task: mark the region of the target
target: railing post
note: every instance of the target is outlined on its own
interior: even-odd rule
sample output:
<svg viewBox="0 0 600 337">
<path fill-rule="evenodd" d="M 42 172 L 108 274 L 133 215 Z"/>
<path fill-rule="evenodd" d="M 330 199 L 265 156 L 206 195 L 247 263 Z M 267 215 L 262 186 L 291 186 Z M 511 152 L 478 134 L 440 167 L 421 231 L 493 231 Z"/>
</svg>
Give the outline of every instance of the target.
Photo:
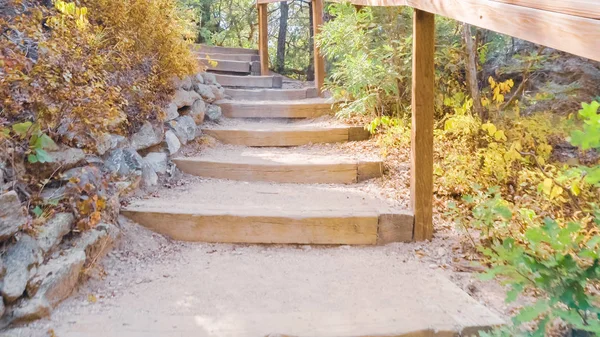
<svg viewBox="0 0 600 337">
<path fill-rule="evenodd" d="M 433 197 L 433 148 L 434 106 L 434 88 L 435 74 L 434 61 L 435 39 L 435 15 L 415 8 L 413 23 L 412 92 L 412 117 L 411 140 L 411 202 L 415 219 L 414 240 L 418 241 L 431 239 L 433 235 L 432 211 Z"/>
<path fill-rule="evenodd" d="M 268 26 L 267 3 L 257 4 L 258 13 L 259 37 L 259 52 L 261 71 L 261 75 L 270 75 L 269 68 L 268 40 Z"/>
<path fill-rule="evenodd" d="M 320 50 L 315 41 L 314 46 L 314 69 L 315 85 L 320 96 L 322 93 L 325 75 L 325 64 L 324 59 L 320 52 Z M 321 27 L 323 23 L 323 0 L 312 0 L 313 27 L 313 31 L 315 36 L 320 32 Z"/>
</svg>

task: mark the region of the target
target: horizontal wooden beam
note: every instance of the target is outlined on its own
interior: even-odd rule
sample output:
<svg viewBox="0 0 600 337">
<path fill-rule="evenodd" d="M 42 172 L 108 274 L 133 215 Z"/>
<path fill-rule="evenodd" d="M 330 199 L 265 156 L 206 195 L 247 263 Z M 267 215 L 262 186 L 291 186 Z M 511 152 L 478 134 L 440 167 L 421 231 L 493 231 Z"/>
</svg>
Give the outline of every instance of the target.
<svg viewBox="0 0 600 337">
<path fill-rule="evenodd" d="M 600 2 L 597 0 L 491 0 L 494 1 L 520 6 L 534 8 L 544 10 L 571 15 L 596 19 L 600 19 Z"/>
</svg>

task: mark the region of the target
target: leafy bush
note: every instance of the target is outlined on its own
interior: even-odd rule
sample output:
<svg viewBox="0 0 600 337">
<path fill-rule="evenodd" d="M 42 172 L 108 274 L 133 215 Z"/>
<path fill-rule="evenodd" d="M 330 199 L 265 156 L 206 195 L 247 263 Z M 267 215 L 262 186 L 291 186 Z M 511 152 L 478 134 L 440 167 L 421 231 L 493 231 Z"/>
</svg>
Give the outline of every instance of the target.
<svg viewBox="0 0 600 337">
<path fill-rule="evenodd" d="M 161 108 L 173 92 L 173 76 L 182 76 L 193 72 L 196 67 L 189 45 L 183 38 L 183 29 L 174 0 L 145 1 L 141 0 L 113 1 L 105 0 L 85 0 L 78 3 L 55 1 L 55 8 L 35 6 L 14 17 L 0 17 L 0 25 L 6 33 L 0 39 L 0 96 L 5 97 L 0 103 L 2 115 L 15 122 L 25 120 L 35 121 L 51 135 L 57 135 L 69 141 L 93 148 L 94 136 L 102 132 L 122 132 L 134 128 L 144 120 L 162 118 Z"/>
</svg>

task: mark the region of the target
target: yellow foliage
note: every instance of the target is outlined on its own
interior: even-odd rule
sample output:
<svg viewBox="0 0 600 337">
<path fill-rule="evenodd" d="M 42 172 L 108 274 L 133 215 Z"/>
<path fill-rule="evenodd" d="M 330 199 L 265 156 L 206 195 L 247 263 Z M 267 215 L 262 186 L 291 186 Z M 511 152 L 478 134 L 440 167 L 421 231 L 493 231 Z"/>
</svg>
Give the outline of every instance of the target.
<svg viewBox="0 0 600 337">
<path fill-rule="evenodd" d="M 175 0 L 126 0 L 122 1 L 102 0 L 83 0 L 76 3 L 57 0 L 54 9 L 38 6 L 10 20 L 0 20 L 0 26 L 21 34 L 23 38 L 35 44 L 38 52 L 35 59 L 13 39 L 0 37 L 0 106 L 3 116 L 16 120 L 32 114 L 50 134 L 76 135 L 78 142 L 90 147 L 94 146 L 93 136 L 102 132 L 124 132 L 139 125 L 142 121 L 162 118 L 162 108 L 173 93 L 173 77 L 181 77 L 196 72 L 197 64 L 191 52 L 190 43 L 183 38 L 185 26 L 179 18 Z"/>
</svg>

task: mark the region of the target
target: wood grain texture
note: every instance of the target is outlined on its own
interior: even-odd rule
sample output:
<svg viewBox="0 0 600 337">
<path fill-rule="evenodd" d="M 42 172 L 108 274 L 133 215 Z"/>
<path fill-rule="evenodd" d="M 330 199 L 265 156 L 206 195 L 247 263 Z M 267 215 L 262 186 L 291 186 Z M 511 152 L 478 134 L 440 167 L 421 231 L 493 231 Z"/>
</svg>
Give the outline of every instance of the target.
<svg viewBox="0 0 600 337">
<path fill-rule="evenodd" d="M 269 66 L 268 43 L 268 4 L 258 4 L 258 22 L 259 36 L 259 50 L 261 73 L 263 75 L 269 75 Z"/>
<path fill-rule="evenodd" d="M 366 128 L 362 127 L 350 127 L 348 131 L 348 141 L 359 141 L 368 140 L 371 136 L 370 132 L 364 129 Z"/>
<path fill-rule="evenodd" d="M 313 127 L 315 128 L 297 129 L 290 129 L 252 130 L 230 129 L 204 129 L 203 133 L 211 136 L 226 144 L 241 145 L 255 147 L 280 147 L 299 146 L 308 144 L 325 143 L 332 143 L 348 141 L 348 128 L 323 128 Z"/>
<path fill-rule="evenodd" d="M 209 70 L 228 72 L 236 73 L 249 74 L 251 70 L 251 63 L 246 61 L 236 61 L 228 60 L 210 59 L 202 58 L 198 60 Z"/>
<path fill-rule="evenodd" d="M 284 183 L 327 183 L 348 184 L 357 183 L 357 163 L 350 162 L 330 163 L 325 163 L 321 164 L 315 163 L 303 164 L 279 163 L 275 162 L 271 163 L 222 162 L 220 161 L 204 160 L 201 158 L 179 158 L 173 160 L 179 169 L 186 173 L 202 177 L 243 181 L 260 181 Z"/>
<path fill-rule="evenodd" d="M 224 116 L 230 118 L 314 118 L 326 115 L 331 114 L 331 103 L 314 103 L 298 101 L 279 102 L 275 101 L 221 101 L 218 103 L 221 108 Z"/>
<path fill-rule="evenodd" d="M 317 90 L 320 97 L 322 95 L 325 76 L 325 60 L 321 53 L 319 48 L 315 42 L 314 45 L 314 68 L 315 86 Z M 313 26 L 313 30 L 315 35 L 319 34 L 321 30 L 321 26 L 323 25 L 323 0 L 312 0 Z"/>
<path fill-rule="evenodd" d="M 377 244 L 379 245 L 397 242 L 411 242 L 413 239 L 413 233 L 414 217 L 410 212 L 399 212 L 392 213 L 384 213 L 379 215 L 378 232 Z"/>
<path fill-rule="evenodd" d="M 206 58 L 214 60 L 221 60 L 242 61 L 251 62 L 255 61 L 259 61 L 260 59 L 259 55 L 253 54 L 236 54 L 216 53 L 196 52 L 197 57 L 202 58 Z"/>
<path fill-rule="evenodd" d="M 223 86 L 230 87 L 253 88 L 272 88 L 276 87 L 274 83 L 274 76 L 239 76 L 231 75 L 215 74 L 217 82 Z"/>
<path fill-rule="evenodd" d="M 413 22 L 413 54 L 412 87 L 412 117 L 411 140 L 411 203 L 415 220 L 414 239 L 418 241 L 431 239 L 433 235 L 432 213 L 433 185 L 433 142 L 434 112 L 434 85 L 435 75 L 434 62 L 435 40 L 435 15 L 415 8 Z"/>
<path fill-rule="evenodd" d="M 571 15 L 596 19 L 600 19 L 600 2 L 597 0 L 493 0 L 493 1 L 516 5 L 519 6 L 534 8 L 544 10 Z"/>
<path fill-rule="evenodd" d="M 239 48 L 231 47 L 227 47 L 211 46 L 200 44 L 196 44 L 194 47 L 194 51 L 202 53 L 212 53 L 235 54 L 251 54 L 258 55 L 258 50 L 254 49 Z"/>
<path fill-rule="evenodd" d="M 200 211 L 193 213 L 179 212 L 173 209 L 166 212 L 159 212 L 141 209 L 126 209 L 122 211 L 125 216 L 154 231 L 168 236 L 176 240 L 187 241 L 222 243 L 309 244 L 351 244 L 372 245 L 377 243 L 378 215 L 374 214 L 355 216 L 324 217 L 314 214 L 301 214 L 290 212 L 290 216 L 269 216 L 266 208 L 264 216 L 254 215 L 242 215 L 214 214 Z"/>
<path fill-rule="evenodd" d="M 233 89 L 229 88 L 224 92 L 228 95 L 237 100 L 250 100 L 254 101 L 275 100 L 297 100 L 317 97 L 316 92 L 313 88 L 291 89 L 279 89 L 275 90 L 267 89 Z"/>
<path fill-rule="evenodd" d="M 359 161 L 357 168 L 357 181 L 360 182 L 368 180 L 374 178 L 381 177 L 383 174 L 383 163 L 380 161 Z"/>
</svg>

